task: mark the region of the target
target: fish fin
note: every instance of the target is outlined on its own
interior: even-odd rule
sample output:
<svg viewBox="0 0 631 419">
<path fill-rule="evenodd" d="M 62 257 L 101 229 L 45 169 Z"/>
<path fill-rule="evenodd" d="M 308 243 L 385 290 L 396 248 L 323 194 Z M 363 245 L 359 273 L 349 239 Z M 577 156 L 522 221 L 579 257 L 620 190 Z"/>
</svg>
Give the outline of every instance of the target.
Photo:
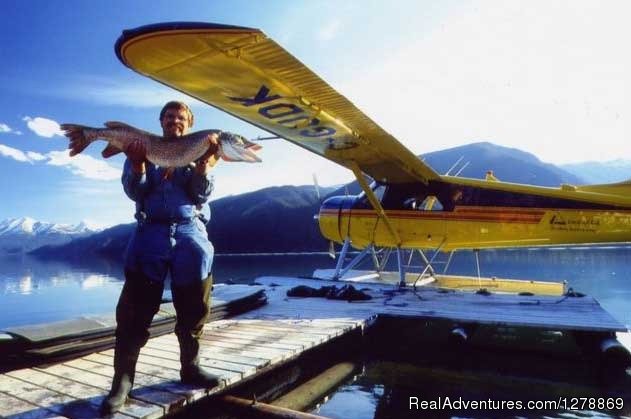
<svg viewBox="0 0 631 419">
<path fill-rule="evenodd" d="M 60 124 L 60 129 L 64 131 L 64 135 L 70 140 L 68 148 L 70 149 L 69 155 L 72 157 L 82 152 L 91 142 L 86 138 L 84 130 L 91 128 L 76 124 Z"/>
<path fill-rule="evenodd" d="M 122 128 L 130 129 L 134 130 L 138 130 L 138 129 L 128 124 L 118 121 L 108 121 L 104 123 L 104 126 L 111 129 Z"/>
<path fill-rule="evenodd" d="M 103 158 L 108 158 L 122 152 L 123 151 L 116 147 L 111 144 L 109 144 L 102 150 L 101 154 Z"/>
<path fill-rule="evenodd" d="M 151 133 L 122 122 L 118 121 L 108 121 L 104 123 L 104 126 L 110 129 L 125 129 L 137 132 L 144 135 L 154 136 L 155 135 Z"/>
<path fill-rule="evenodd" d="M 75 124 L 62 123 L 64 124 L 60 124 L 60 129 L 65 132 L 67 132 L 77 130 L 89 129 L 91 128 L 83 125 Z"/>
</svg>

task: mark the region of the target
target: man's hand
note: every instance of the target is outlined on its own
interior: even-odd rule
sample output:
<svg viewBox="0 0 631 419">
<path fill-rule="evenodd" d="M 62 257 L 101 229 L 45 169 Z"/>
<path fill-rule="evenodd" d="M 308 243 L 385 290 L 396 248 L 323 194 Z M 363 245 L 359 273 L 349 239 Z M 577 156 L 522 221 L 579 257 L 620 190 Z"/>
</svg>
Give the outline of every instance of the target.
<svg viewBox="0 0 631 419">
<path fill-rule="evenodd" d="M 208 137 L 209 144 L 209 148 L 196 162 L 196 172 L 201 175 L 206 175 L 211 167 L 215 165 L 218 161 L 219 143 L 219 137 L 215 132 Z"/>
<path fill-rule="evenodd" d="M 145 143 L 140 140 L 133 140 L 129 145 L 124 152 L 131 163 L 133 171 L 137 173 L 145 173 L 146 148 Z"/>
</svg>

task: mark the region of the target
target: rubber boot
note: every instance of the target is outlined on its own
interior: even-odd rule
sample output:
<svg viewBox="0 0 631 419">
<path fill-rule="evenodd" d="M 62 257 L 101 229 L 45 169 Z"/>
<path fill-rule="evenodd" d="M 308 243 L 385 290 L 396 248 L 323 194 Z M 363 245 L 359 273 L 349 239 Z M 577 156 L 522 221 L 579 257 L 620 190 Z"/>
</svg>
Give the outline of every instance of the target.
<svg viewBox="0 0 631 419">
<path fill-rule="evenodd" d="M 199 364 L 199 341 L 203 332 L 203 328 L 210 312 L 210 295 L 212 287 L 212 275 L 204 280 L 194 284 L 183 286 L 172 286 L 173 303 L 177 314 L 177 320 L 175 332 L 179 342 L 181 367 L 180 375 L 182 383 L 208 388 L 216 387 L 219 383 L 219 377 L 204 370 Z"/>
<path fill-rule="evenodd" d="M 100 408 L 100 414 L 107 415 L 114 413 L 124 405 L 133 386 L 136 365 L 141 347 L 145 345 L 150 335 L 149 330 L 153 317 L 160 307 L 163 288 L 163 283 L 149 280 L 139 272 L 125 271 L 126 280 L 116 309 L 116 317 L 117 323 L 114 362 L 114 375 L 110 392 L 103 401 Z"/>
<path fill-rule="evenodd" d="M 139 354 L 140 348 L 124 348 L 118 345 L 115 349 L 114 366 L 115 371 L 110 392 L 101 404 L 100 413 L 103 415 L 109 415 L 119 410 L 124 405 L 133 386 L 136 364 Z"/>
</svg>

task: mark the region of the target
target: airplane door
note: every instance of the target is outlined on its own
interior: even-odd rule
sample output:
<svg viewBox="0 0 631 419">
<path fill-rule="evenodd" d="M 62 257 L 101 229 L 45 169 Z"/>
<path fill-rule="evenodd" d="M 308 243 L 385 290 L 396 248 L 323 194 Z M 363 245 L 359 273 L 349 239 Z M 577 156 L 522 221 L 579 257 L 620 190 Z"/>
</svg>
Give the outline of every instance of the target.
<svg viewBox="0 0 631 419">
<path fill-rule="evenodd" d="M 356 197 L 357 198 L 351 210 L 348 225 L 348 233 L 354 247 L 359 248 L 363 248 L 370 244 L 384 245 L 379 243 L 379 237 L 377 237 L 377 227 L 379 223 L 379 219 L 378 212 L 372 206 L 364 192 Z M 373 192 L 379 201 L 382 201 L 387 185 L 372 184 Z"/>
</svg>

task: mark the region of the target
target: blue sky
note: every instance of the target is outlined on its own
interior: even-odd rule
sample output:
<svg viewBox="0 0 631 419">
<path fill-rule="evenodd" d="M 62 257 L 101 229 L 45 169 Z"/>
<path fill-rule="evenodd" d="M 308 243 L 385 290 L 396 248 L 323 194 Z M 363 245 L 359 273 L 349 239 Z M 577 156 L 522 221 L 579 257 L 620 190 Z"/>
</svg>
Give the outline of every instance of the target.
<svg viewBox="0 0 631 419">
<path fill-rule="evenodd" d="M 71 122 L 97 126 L 108 120 L 120 120 L 153 132 L 159 132 L 157 114 L 163 101 L 182 96 L 130 71 L 117 60 L 113 47 L 122 30 L 152 23 L 171 21 L 204 21 L 260 28 L 357 105 L 416 154 L 483 140 L 530 151 L 545 161 L 556 163 L 596 160 L 631 159 L 629 140 L 631 113 L 630 53 L 625 41 L 631 38 L 625 19 L 631 10 L 627 2 L 534 1 L 530 2 L 416 1 L 297 2 L 281 1 L 204 1 L 64 2 L 10 0 L 2 4 L 0 94 L 0 218 L 28 216 L 45 221 L 75 223 L 84 220 L 101 226 L 131 221 L 133 206 L 123 194 L 118 180 L 123 158 L 100 159 L 100 147 L 92 146 L 79 158 L 70 159 L 65 155 L 66 139 L 57 133 L 56 123 Z M 280 139 L 264 143 L 262 165 L 222 164 L 216 168 L 216 198 L 272 185 L 312 183 L 312 173 L 318 173 L 319 182 L 325 185 L 351 180 L 351 173 Z M 196 129 L 219 128 L 255 137 L 266 133 L 204 105 L 190 101 L 196 116 Z"/>
</svg>

